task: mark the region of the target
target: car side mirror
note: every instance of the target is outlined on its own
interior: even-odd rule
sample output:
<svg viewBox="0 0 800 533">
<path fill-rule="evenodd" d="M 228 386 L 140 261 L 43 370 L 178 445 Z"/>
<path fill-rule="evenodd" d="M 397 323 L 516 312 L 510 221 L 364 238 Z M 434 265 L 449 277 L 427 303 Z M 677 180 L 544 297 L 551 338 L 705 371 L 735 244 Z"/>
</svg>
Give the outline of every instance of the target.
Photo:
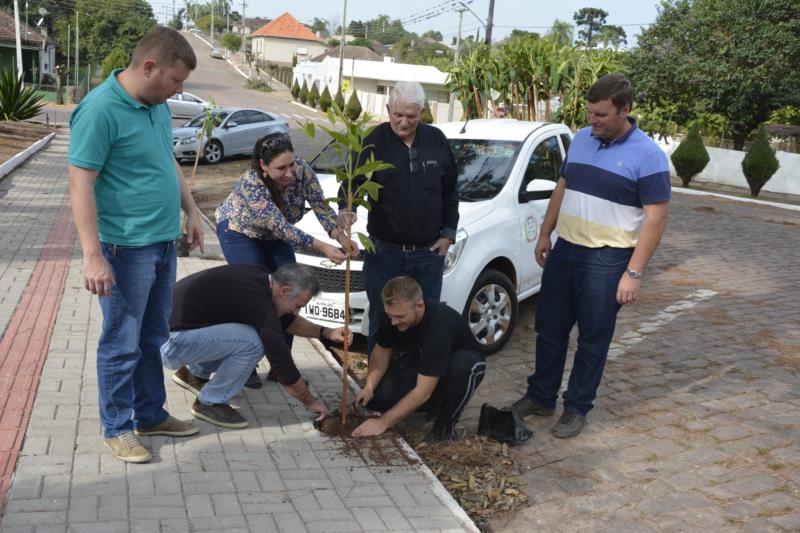
<svg viewBox="0 0 800 533">
<path fill-rule="evenodd" d="M 234 121 L 229 121 L 226 125 L 225 127 L 226 129 L 233 128 L 238 126 L 238 123 Z"/>
<path fill-rule="evenodd" d="M 527 184 L 525 191 L 520 193 L 519 198 L 520 203 L 525 203 L 534 200 L 549 199 L 552 195 L 552 193 L 556 186 L 556 182 L 550 180 L 540 179 L 533 179 Z"/>
</svg>

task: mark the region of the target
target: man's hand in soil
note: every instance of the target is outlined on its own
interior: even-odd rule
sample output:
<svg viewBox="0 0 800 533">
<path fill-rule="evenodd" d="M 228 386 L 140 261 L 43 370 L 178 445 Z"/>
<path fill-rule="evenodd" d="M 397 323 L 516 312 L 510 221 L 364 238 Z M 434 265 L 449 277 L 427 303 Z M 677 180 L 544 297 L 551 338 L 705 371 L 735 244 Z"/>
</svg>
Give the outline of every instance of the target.
<svg viewBox="0 0 800 533">
<path fill-rule="evenodd" d="M 365 406 L 373 398 L 374 392 L 372 388 L 368 386 L 366 386 L 358 393 L 353 401 L 354 410 L 357 410 L 359 406 Z"/>
<path fill-rule="evenodd" d="M 380 418 L 372 418 L 365 421 L 352 432 L 352 437 L 368 437 L 381 435 L 389 426 Z"/>
<path fill-rule="evenodd" d="M 329 412 L 325 404 L 318 400 L 316 400 L 306 407 L 320 415 L 315 419 L 318 423 L 322 421 L 328 416 Z"/>
</svg>

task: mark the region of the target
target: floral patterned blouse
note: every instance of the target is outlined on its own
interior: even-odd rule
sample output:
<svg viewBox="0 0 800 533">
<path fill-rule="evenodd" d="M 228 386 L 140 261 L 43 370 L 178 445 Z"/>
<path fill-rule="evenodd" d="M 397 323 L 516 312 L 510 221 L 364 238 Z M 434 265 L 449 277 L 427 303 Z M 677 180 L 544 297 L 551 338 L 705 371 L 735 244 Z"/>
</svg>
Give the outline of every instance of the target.
<svg viewBox="0 0 800 533">
<path fill-rule="evenodd" d="M 311 248 L 314 238 L 293 226 L 305 215 L 305 202 L 308 201 L 321 225 L 329 235 L 336 227 L 335 214 L 331 207 L 324 203 L 324 195 L 316 174 L 303 160 L 298 158 L 295 162 L 295 180 L 287 187 L 282 196 L 285 212 L 281 213 L 268 190 L 256 172 L 252 168 L 242 175 L 232 191 L 215 213 L 217 222 L 227 220 L 229 229 L 243 234 L 251 238 L 265 240 L 281 240 L 307 249 Z"/>
</svg>

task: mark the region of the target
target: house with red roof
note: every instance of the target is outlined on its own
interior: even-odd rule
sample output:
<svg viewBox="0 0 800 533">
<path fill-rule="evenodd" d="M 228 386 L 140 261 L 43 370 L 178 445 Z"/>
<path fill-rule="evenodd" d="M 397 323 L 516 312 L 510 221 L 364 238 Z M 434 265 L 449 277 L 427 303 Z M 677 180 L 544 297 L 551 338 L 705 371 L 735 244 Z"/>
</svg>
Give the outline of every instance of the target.
<svg viewBox="0 0 800 533">
<path fill-rule="evenodd" d="M 327 48 L 322 40 L 313 31 L 286 12 L 263 26 L 250 35 L 251 43 L 251 48 L 254 58 L 280 65 L 292 66 L 294 57 L 299 61 L 306 60 L 326 52 Z"/>
<path fill-rule="evenodd" d="M 40 29 L 31 27 L 20 21 L 20 28 L 24 82 L 39 83 L 42 74 L 53 74 L 55 66 L 55 45 L 42 35 Z M 13 14 L 0 9 L 0 68 L 16 71 L 16 47 L 15 26 Z"/>
</svg>

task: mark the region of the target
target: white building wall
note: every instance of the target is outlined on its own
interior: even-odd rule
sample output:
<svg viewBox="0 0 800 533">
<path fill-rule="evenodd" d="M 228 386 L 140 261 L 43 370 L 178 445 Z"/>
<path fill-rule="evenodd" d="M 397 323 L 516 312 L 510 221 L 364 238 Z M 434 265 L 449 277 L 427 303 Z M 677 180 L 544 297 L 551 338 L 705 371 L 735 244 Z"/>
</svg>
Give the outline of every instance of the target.
<svg viewBox="0 0 800 533">
<path fill-rule="evenodd" d="M 252 49 L 254 54 L 257 58 L 265 61 L 288 64 L 292 64 L 293 58 L 297 53 L 298 62 L 303 61 L 324 53 L 327 49 L 323 43 L 317 43 L 310 41 L 264 37 L 257 36 L 252 38 Z"/>
</svg>

